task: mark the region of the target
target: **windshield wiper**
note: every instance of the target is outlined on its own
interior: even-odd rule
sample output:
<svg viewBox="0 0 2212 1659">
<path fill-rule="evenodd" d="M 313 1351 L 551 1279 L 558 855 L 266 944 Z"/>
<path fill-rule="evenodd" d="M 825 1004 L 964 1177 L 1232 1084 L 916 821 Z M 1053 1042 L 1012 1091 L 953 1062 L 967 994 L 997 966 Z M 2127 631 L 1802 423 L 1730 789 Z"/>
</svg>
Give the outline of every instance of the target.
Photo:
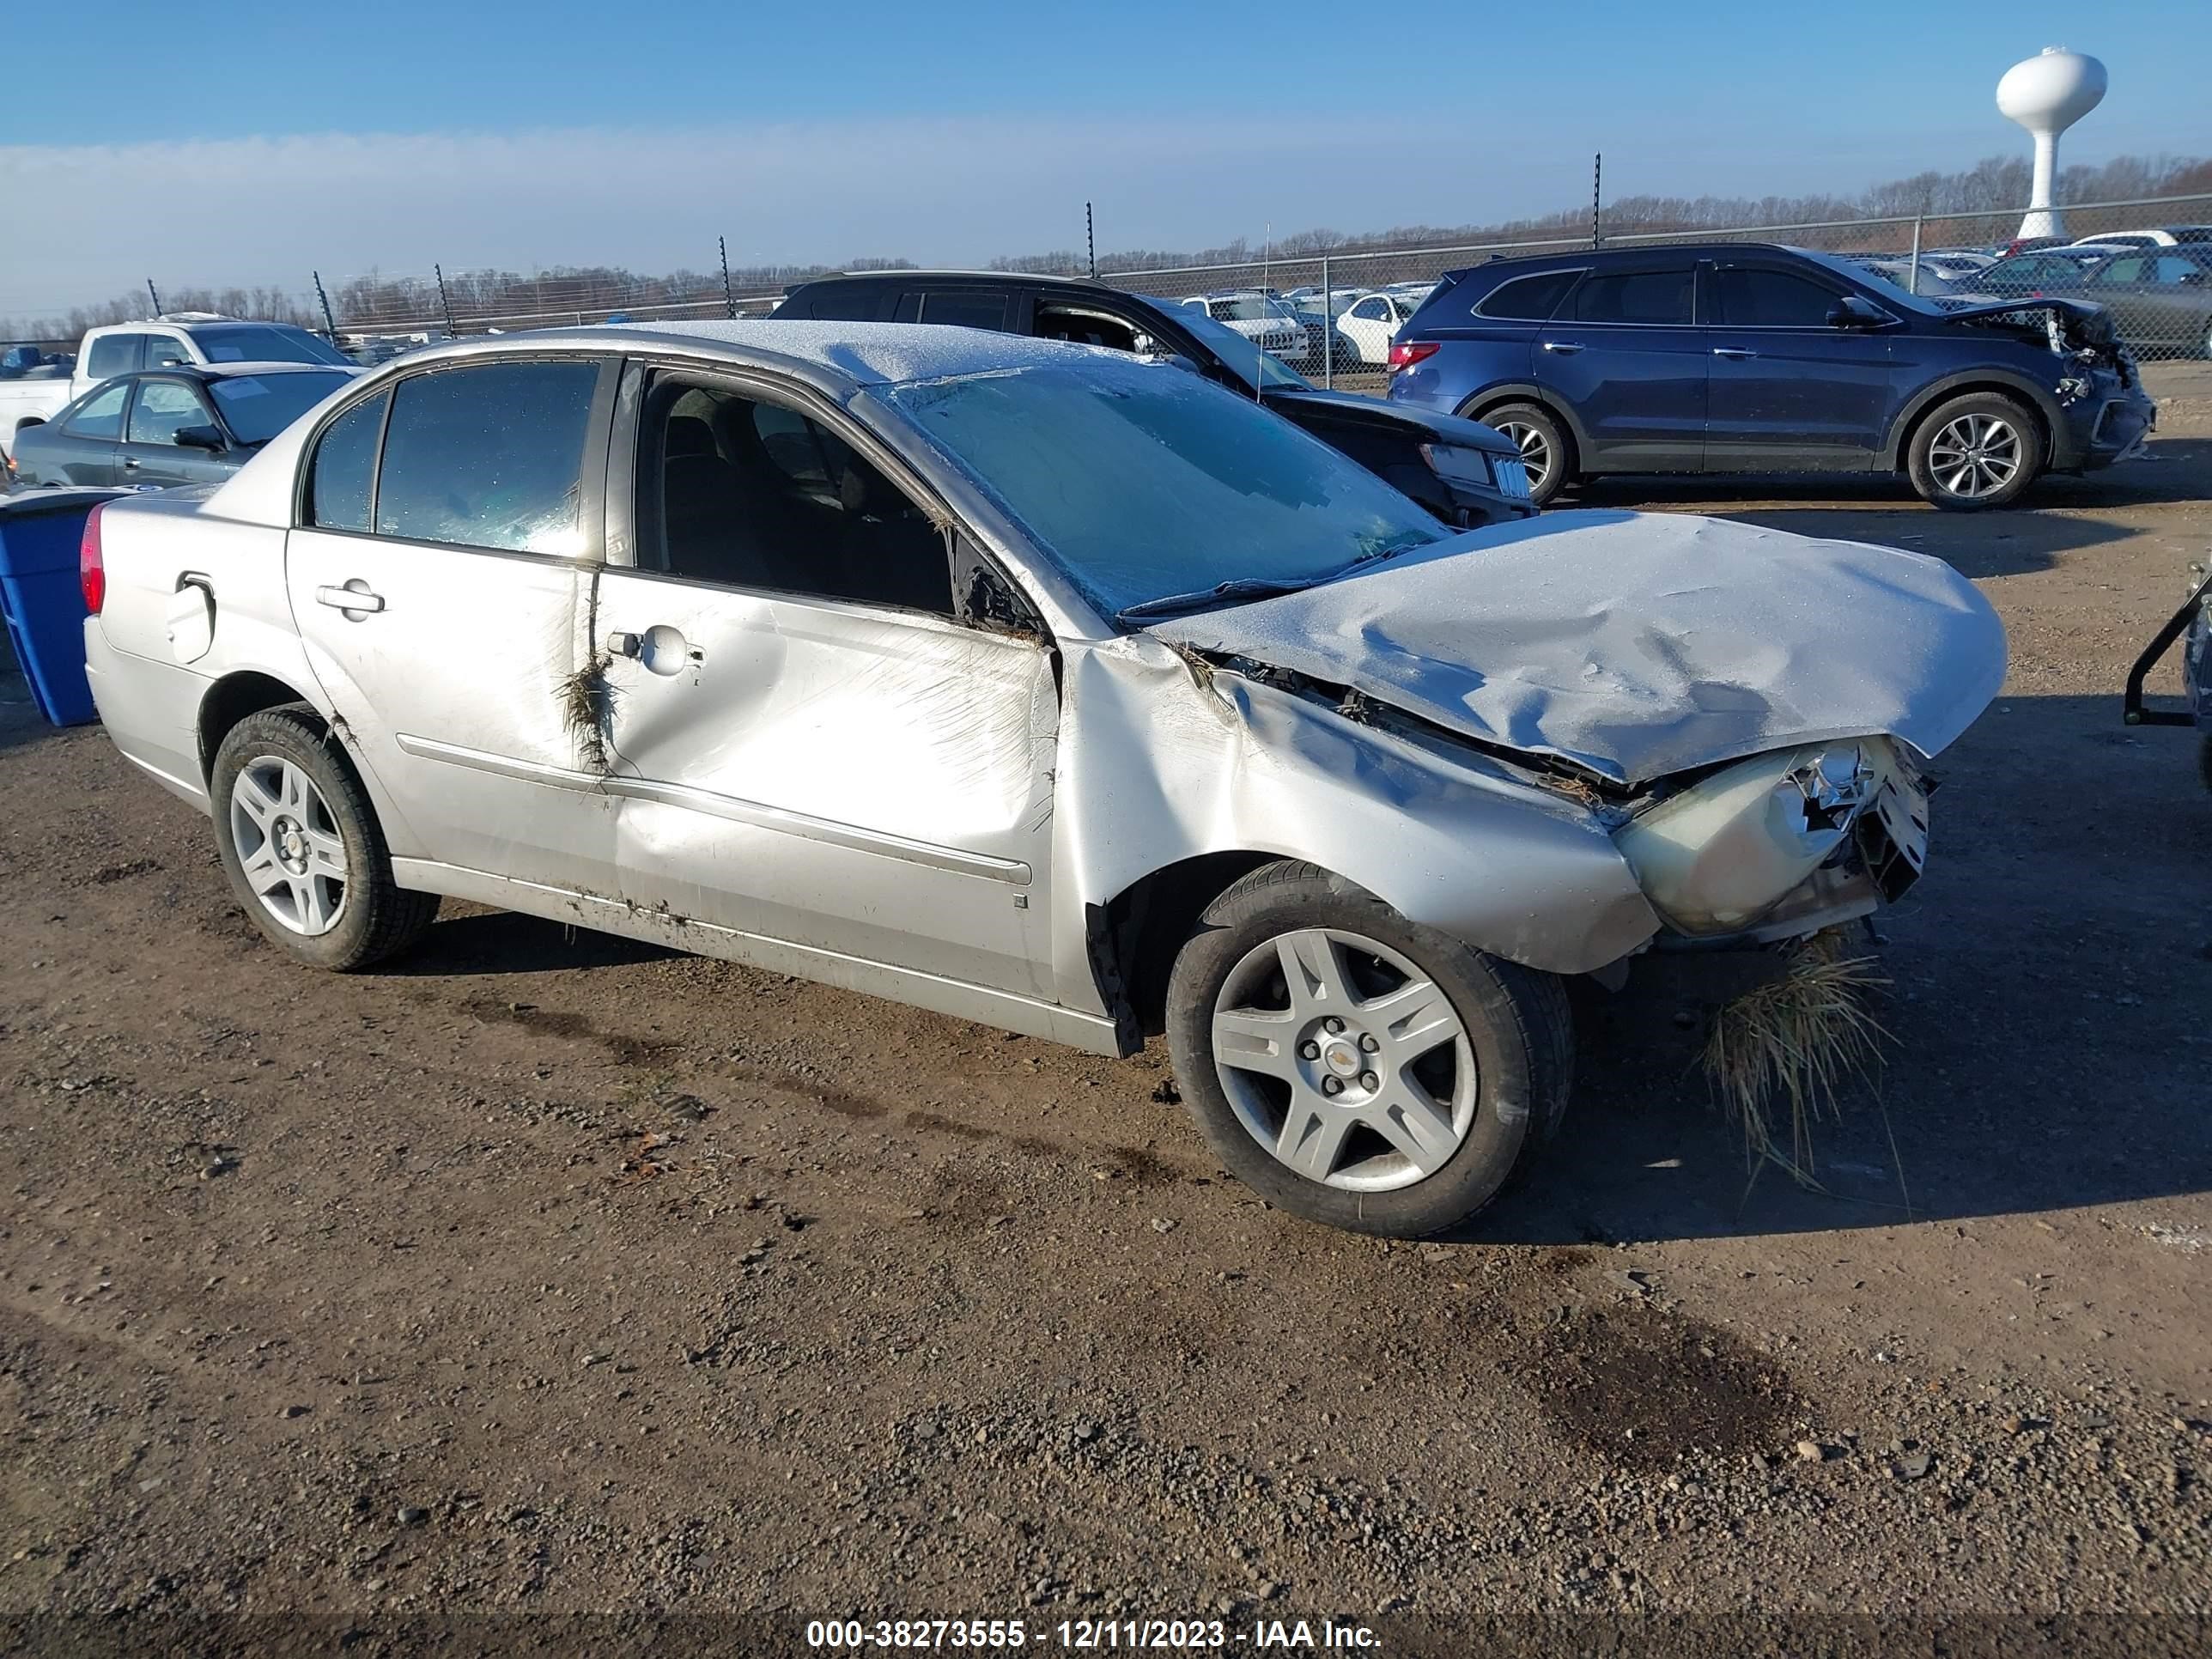
<svg viewBox="0 0 2212 1659">
<path fill-rule="evenodd" d="M 1433 545 L 1433 538 L 1407 540 L 1368 550 L 1340 566 L 1313 576 L 1292 579 L 1243 577 L 1229 579 L 1211 588 L 1147 600 L 1124 608 L 1115 613 L 1115 620 L 1121 623 L 1170 616 L 1218 602 L 1263 599 L 1304 591 L 1339 580 L 1357 569 L 1418 547 Z"/>
<path fill-rule="evenodd" d="M 1231 578 L 1206 589 L 1149 599 L 1123 608 L 1115 614 L 1117 622 L 1156 618 L 1203 607 L 1212 603 L 1267 598 L 1301 591 L 1340 573 L 1313 579 Z"/>
</svg>

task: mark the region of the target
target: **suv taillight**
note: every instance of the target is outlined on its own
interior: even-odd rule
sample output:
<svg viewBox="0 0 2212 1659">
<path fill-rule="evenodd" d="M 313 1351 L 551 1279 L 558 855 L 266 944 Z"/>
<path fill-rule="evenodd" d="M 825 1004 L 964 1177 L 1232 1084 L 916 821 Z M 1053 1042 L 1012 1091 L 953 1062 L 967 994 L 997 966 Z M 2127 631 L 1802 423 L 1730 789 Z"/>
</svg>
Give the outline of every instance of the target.
<svg viewBox="0 0 2212 1659">
<path fill-rule="evenodd" d="M 1390 343 L 1388 356 L 1388 368 L 1393 372 L 1415 365 L 1432 356 L 1441 348 L 1438 342 L 1397 342 Z"/>
<path fill-rule="evenodd" d="M 106 584 L 100 522 L 105 503 L 94 506 L 88 514 L 80 543 L 80 584 L 89 616 L 100 616 L 104 604 Z"/>
</svg>

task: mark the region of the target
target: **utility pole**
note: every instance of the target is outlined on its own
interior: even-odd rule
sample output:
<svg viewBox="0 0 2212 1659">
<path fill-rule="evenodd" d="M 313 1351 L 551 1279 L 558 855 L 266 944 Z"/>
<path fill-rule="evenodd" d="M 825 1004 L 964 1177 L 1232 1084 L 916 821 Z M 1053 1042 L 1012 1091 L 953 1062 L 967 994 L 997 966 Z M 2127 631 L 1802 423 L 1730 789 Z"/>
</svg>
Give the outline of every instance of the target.
<svg viewBox="0 0 2212 1659">
<path fill-rule="evenodd" d="M 720 255 L 722 285 L 725 300 L 726 318 L 733 319 L 737 315 L 732 293 L 726 253 L 726 241 L 725 237 L 718 236 L 718 248 Z"/>
<path fill-rule="evenodd" d="M 311 273 L 322 313 L 325 320 L 326 331 L 331 340 L 335 345 L 337 331 L 329 301 L 318 271 Z"/>
<path fill-rule="evenodd" d="M 149 276 L 146 280 L 146 284 L 153 307 L 154 314 L 159 317 L 162 313 L 162 307 L 153 282 Z"/>
<path fill-rule="evenodd" d="M 1091 202 L 1085 201 L 1086 239 L 1090 276 L 1094 282 L 1098 276 L 1095 243 L 1095 226 Z"/>
<path fill-rule="evenodd" d="M 441 264 L 434 262 L 434 268 L 447 330 L 450 337 L 457 332 L 455 327 L 449 300 L 442 274 Z"/>
<path fill-rule="evenodd" d="M 1602 156 L 1601 151 L 1594 156 L 1593 191 L 1591 219 L 1591 244 L 1593 251 L 1601 248 L 1601 232 L 1600 211 L 1601 181 Z"/>
</svg>

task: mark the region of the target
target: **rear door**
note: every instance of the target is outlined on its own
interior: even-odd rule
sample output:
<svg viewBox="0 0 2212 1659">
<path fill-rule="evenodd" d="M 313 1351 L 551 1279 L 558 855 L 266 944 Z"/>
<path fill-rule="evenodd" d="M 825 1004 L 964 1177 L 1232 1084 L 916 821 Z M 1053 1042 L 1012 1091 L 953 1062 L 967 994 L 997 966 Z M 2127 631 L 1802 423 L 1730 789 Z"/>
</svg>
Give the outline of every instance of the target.
<svg viewBox="0 0 2212 1659">
<path fill-rule="evenodd" d="M 108 487 L 121 483 L 119 456 L 123 425 L 131 391 L 131 381 L 125 380 L 112 383 L 94 394 L 56 425 L 52 433 L 40 434 L 37 483 Z"/>
<path fill-rule="evenodd" d="M 1863 470 L 1876 465 L 1886 428 L 1893 370 L 1890 337 L 1881 331 L 1834 326 L 1827 319 L 1846 289 L 1771 259 L 1717 260 L 1705 268 L 1706 328 L 1703 331 L 1711 356 L 1705 437 L 1705 471 Z"/>
<path fill-rule="evenodd" d="M 613 821 L 595 763 L 602 712 L 585 671 L 591 586 L 602 538 L 605 439 L 615 376 L 611 365 L 592 358 L 465 360 L 407 375 L 328 420 L 313 442 L 297 526 L 288 538 L 287 580 L 295 621 L 326 696 L 409 830 L 410 855 L 515 880 L 604 893 L 612 887 Z"/>
<path fill-rule="evenodd" d="M 1589 272 L 1536 335 L 1533 372 L 1538 382 L 1576 415 L 1587 446 L 1582 465 L 1589 471 L 1695 471 L 1703 465 L 1708 380 L 1708 348 L 1694 316 L 1695 261 L 1684 256 L 1656 255 L 1633 263 L 1613 263 Z"/>
<path fill-rule="evenodd" d="M 597 613 L 611 663 L 613 769 L 606 787 L 620 796 L 619 893 L 627 902 L 837 957 L 890 964 L 945 980 L 1035 996 L 1047 991 L 1052 799 L 1058 707 L 1049 648 L 1036 638 L 967 626 L 955 619 L 947 541 L 931 513 L 877 465 L 841 418 L 764 382 L 670 368 L 653 372 L 642 394 L 634 467 L 636 566 L 605 570 Z"/>
<path fill-rule="evenodd" d="M 222 482 L 235 470 L 236 459 L 205 448 L 179 445 L 176 434 L 192 426 L 223 430 L 198 385 L 179 377 L 149 375 L 138 380 L 127 419 L 118 460 L 125 483 L 142 488 L 168 488 L 184 484 Z"/>
</svg>

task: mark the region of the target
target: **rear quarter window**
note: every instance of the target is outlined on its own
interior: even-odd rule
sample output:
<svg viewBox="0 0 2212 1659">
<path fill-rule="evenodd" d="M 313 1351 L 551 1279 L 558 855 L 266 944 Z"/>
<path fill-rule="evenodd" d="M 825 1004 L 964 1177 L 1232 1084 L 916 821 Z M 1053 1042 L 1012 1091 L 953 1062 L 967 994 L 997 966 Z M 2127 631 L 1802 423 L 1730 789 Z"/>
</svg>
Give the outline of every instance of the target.
<svg viewBox="0 0 2212 1659">
<path fill-rule="evenodd" d="M 1582 273 L 1578 270 L 1534 274 L 1510 279 L 1491 291 L 1474 307 L 1474 315 L 1500 319 L 1547 321 Z"/>
</svg>

